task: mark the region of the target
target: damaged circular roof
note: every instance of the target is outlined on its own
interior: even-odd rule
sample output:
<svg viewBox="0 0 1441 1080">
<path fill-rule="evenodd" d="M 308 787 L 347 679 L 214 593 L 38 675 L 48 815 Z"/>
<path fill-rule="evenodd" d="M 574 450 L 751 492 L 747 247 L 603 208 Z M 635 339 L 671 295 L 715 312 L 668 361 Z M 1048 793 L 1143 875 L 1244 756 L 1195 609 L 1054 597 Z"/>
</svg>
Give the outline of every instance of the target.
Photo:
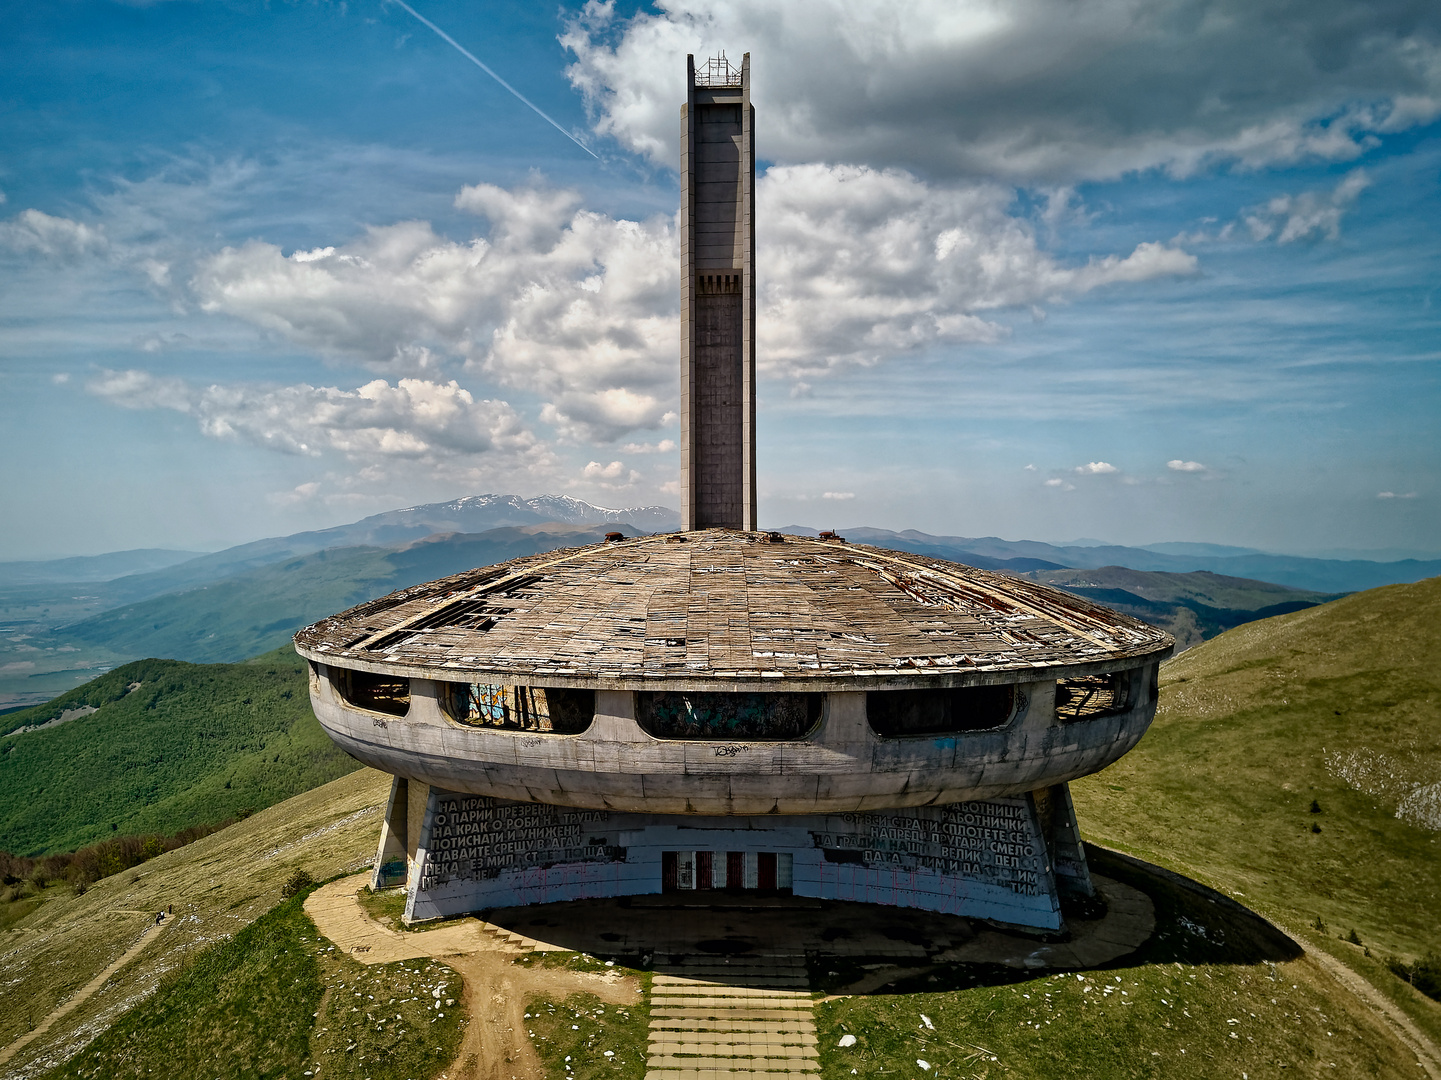
<svg viewBox="0 0 1441 1080">
<path fill-rule="evenodd" d="M 506 682 L 627 688 L 820 690 L 831 679 L 849 687 L 963 685 L 1016 680 L 1016 673 L 1049 668 L 1116 669 L 1169 655 L 1174 640 L 1161 630 L 1051 587 L 930 557 L 838 541 L 789 536 L 776 543 L 762 533 L 711 530 L 626 540 L 518 558 L 392 593 L 306 627 L 294 639 L 302 655 L 335 666 L 457 681 L 481 674 Z"/>
</svg>

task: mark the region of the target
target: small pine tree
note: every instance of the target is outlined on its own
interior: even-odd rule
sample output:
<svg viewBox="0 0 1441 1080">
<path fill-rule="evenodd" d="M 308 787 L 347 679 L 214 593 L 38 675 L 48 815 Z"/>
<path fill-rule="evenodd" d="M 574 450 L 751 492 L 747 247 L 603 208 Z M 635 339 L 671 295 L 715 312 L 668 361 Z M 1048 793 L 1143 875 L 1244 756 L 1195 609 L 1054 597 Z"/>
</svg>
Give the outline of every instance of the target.
<svg viewBox="0 0 1441 1080">
<path fill-rule="evenodd" d="M 1312 921 L 1311 925 L 1315 930 L 1322 933 L 1326 932 L 1327 926 L 1319 915 Z"/>
<path fill-rule="evenodd" d="M 1312 834 L 1318 834 L 1322 832 L 1320 824 L 1313 822 L 1311 829 Z"/>
<path fill-rule="evenodd" d="M 282 886 L 282 897 L 288 899 L 309 888 L 315 884 L 313 876 L 307 871 L 303 869 L 296 869 Z"/>
<path fill-rule="evenodd" d="M 1412 966 L 1412 985 L 1423 993 L 1435 1000 L 1441 1001 L 1441 955 L 1432 953 L 1417 960 Z"/>
<path fill-rule="evenodd" d="M 1310 806 L 1310 813 L 1315 814 L 1320 814 L 1322 810 L 1318 801 L 1313 799 Z"/>
<path fill-rule="evenodd" d="M 1343 939 L 1347 942 L 1358 946 L 1362 944 L 1361 940 L 1358 935 L 1356 930 L 1353 927 Z"/>
</svg>

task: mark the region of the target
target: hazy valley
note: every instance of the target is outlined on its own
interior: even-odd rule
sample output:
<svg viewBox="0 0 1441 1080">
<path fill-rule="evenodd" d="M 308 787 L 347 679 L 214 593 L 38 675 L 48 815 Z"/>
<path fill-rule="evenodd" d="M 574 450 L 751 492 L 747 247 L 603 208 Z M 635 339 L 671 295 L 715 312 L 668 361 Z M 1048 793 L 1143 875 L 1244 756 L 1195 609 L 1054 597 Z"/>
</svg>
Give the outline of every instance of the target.
<svg viewBox="0 0 1441 1080">
<path fill-rule="evenodd" d="M 367 599 L 429 579 L 526 554 L 597 541 L 612 527 L 631 535 L 677 528 L 677 515 L 663 507 L 609 509 L 551 495 L 527 501 L 514 496 L 487 495 L 387 512 L 341 527 L 254 542 L 197 557 L 184 552 L 145 551 L 41 563 L 0 563 L 0 712 L 39 704 L 118 664 L 151 656 L 202 663 L 237 662 L 279 646 L 304 624 Z M 1334 560 L 1255 554 L 1186 553 L 1114 546 L 1056 546 L 1037 542 L 938 536 L 857 527 L 842 532 L 852 540 L 922 553 L 1049 582 L 1165 627 L 1183 648 L 1245 621 L 1324 601 L 1338 594 L 1441 574 L 1441 562 Z M 815 534 L 815 529 L 791 525 L 787 531 Z"/>
</svg>

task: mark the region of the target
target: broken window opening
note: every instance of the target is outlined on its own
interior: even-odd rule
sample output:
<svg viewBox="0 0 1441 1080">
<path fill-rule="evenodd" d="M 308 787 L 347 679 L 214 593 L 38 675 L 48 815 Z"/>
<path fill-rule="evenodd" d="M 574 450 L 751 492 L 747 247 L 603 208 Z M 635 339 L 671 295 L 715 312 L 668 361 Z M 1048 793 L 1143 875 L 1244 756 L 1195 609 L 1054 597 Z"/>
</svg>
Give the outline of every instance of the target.
<svg viewBox="0 0 1441 1080">
<path fill-rule="evenodd" d="M 867 718 L 873 731 L 886 739 L 995 730 L 1005 726 L 1016 711 L 1017 694 L 1013 685 L 986 686 L 936 689 L 867 691 Z"/>
<path fill-rule="evenodd" d="M 471 727 L 568 735 L 580 734 L 587 730 L 594 718 L 595 694 L 590 690 L 485 684 L 447 683 L 443 700 L 447 713 L 457 722 Z"/>
<path fill-rule="evenodd" d="M 410 705 L 410 678 L 347 669 L 331 668 L 331 683 L 344 701 L 356 707 L 395 716 L 403 716 L 408 713 Z"/>
<path fill-rule="evenodd" d="M 1122 672 L 1069 678 L 1058 681 L 1055 696 L 1057 720 L 1062 724 L 1121 714 L 1129 710 L 1129 673 Z"/>
<path fill-rule="evenodd" d="M 803 738 L 815 728 L 821 717 L 824 695 L 817 693 L 662 692 L 637 692 L 636 718 L 643 731 L 656 738 L 666 739 L 758 741 L 794 740 Z"/>
</svg>

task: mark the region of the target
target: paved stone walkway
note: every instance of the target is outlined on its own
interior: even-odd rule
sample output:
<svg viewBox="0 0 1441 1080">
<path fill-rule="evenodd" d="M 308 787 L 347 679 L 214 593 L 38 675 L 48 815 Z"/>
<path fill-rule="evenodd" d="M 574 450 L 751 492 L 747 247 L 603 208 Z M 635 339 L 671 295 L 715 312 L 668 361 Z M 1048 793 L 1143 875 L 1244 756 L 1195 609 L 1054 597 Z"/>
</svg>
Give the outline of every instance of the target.
<svg viewBox="0 0 1441 1080">
<path fill-rule="evenodd" d="M 818 1076 L 817 1044 L 804 957 L 779 955 L 730 960 L 691 957 L 682 963 L 657 968 L 653 978 L 647 1080 L 724 1080 L 727 1076 L 755 1080 L 794 1080 Z"/>
<path fill-rule="evenodd" d="M 368 881 L 369 873 L 334 880 L 315 890 L 305 901 L 304 908 L 321 934 L 364 964 L 380 964 L 403 960 L 471 953 L 502 948 L 495 937 L 487 933 L 485 924 L 475 919 L 457 919 L 433 930 L 403 933 L 380 924 L 369 917 L 359 905 L 356 894 Z"/>
</svg>

